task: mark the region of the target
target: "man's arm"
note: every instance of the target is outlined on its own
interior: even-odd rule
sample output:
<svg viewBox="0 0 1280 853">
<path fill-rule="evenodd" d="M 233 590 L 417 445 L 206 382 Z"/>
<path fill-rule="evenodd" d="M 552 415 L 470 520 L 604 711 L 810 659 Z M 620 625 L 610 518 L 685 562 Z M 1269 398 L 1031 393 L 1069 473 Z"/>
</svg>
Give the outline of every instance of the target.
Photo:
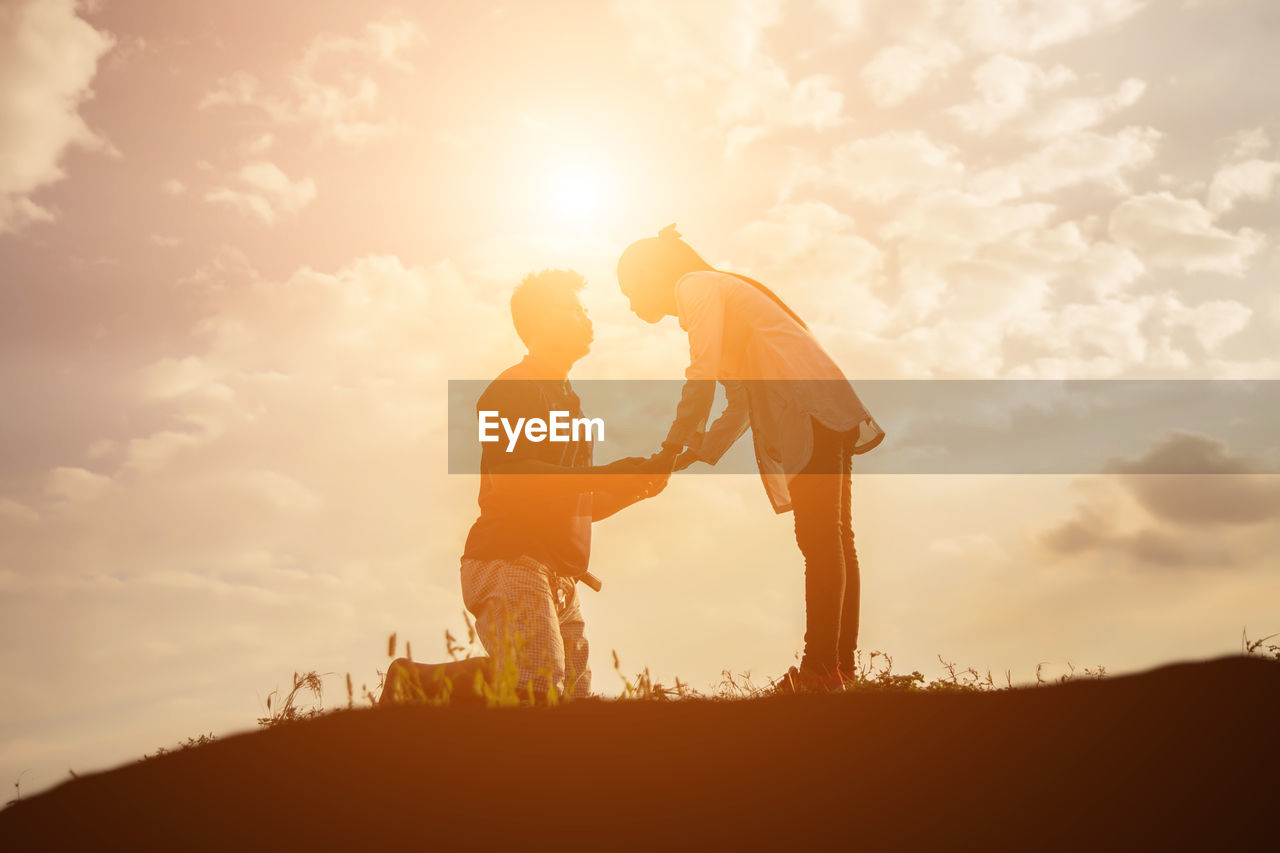
<svg viewBox="0 0 1280 853">
<path fill-rule="evenodd" d="M 648 477 L 639 471 L 638 465 L 645 460 L 638 457 L 626 457 L 602 466 L 574 467 L 559 465 L 535 459 L 518 459 L 496 465 L 490 469 L 490 476 L 495 489 L 508 492 L 522 493 L 532 498 L 575 495 L 590 492 L 614 494 L 628 494 L 642 490 Z"/>
<path fill-rule="evenodd" d="M 596 522 L 609 517 L 641 500 L 656 496 L 665 488 L 670 475 L 651 475 L 643 478 L 643 484 L 638 491 L 629 493 L 609 492 L 594 492 L 592 503 L 592 521 Z"/>
</svg>

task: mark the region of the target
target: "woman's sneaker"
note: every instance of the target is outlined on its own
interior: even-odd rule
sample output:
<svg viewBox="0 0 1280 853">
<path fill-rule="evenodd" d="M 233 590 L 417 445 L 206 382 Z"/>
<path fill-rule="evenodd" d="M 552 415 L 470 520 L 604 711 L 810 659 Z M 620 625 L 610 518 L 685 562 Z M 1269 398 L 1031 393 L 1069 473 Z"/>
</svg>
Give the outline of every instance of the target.
<svg viewBox="0 0 1280 853">
<path fill-rule="evenodd" d="M 839 692 L 844 689 L 844 681 L 839 671 L 815 671 L 793 666 L 774 683 L 774 692 L 778 694 L 821 693 Z"/>
</svg>

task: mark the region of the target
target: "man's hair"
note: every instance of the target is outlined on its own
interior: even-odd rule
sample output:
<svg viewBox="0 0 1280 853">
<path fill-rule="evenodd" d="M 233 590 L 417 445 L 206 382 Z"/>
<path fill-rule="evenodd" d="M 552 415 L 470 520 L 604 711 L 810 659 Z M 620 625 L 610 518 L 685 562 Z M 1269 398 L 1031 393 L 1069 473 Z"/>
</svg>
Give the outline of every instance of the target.
<svg viewBox="0 0 1280 853">
<path fill-rule="evenodd" d="M 549 269 L 527 275 L 514 290 L 510 303 L 513 324 L 517 333 L 525 344 L 530 345 L 529 335 L 545 316 L 546 306 L 570 294 L 577 294 L 586 284 L 584 277 L 578 272 L 571 270 Z"/>
</svg>

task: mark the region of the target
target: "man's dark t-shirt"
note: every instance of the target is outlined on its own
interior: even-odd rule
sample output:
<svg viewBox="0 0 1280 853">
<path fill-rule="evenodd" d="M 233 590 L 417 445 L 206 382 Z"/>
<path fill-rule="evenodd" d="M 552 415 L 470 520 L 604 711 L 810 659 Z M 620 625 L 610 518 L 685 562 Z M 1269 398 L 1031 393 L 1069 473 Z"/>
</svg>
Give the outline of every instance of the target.
<svg viewBox="0 0 1280 853">
<path fill-rule="evenodd" d="M 592 446 L 588 432 L 585 440 L 562 442 L 531 442 L 521 435 L 512 451 L 507 453 L 508 438 L 504 429 L 498 428 L 499 441 L 481 443 L 479 503 L 481 514 L 470 530 L 462 556 L 475 559 L 513 559 L 526 555 L 544 564 L 557 574 L 575 578 L 588 570 L 591 530 L 592 495 L 588 493 L 562 495 L 523 494 L 519 491 L 502 492 L 494 488 L 491 473 L 494 467 L 515 461 L 533 459 L 568 467 L 586 467 L 592 465 Z M 528 357 L 502 373 L 487 387 L 477 403 L 477 411 L 496 411 L 514 426 L 517 418 L 539 418 L 549 422 L 551 410 L 568 412 L 571 418 L 583 417 L 579 400 L 567 381 L 533 379 Z M 540 479 L 539 475 L 516 475 Z"/>
</svg>

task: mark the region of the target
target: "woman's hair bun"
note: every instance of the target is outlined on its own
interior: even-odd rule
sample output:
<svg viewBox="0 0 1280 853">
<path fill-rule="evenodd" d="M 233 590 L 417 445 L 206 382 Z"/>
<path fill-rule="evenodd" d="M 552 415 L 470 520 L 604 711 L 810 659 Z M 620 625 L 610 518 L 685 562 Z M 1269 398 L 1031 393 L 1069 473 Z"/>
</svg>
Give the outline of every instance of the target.
<svg viewBox="0 0 1280 853">
<path fill-rule="evenodd" d="M 658 237 L 662 239 L 678 239 L 682 236 L 676 229 L 675 223 L 672 223 L 661 229 L 658 233 Z"/>
</svg>

